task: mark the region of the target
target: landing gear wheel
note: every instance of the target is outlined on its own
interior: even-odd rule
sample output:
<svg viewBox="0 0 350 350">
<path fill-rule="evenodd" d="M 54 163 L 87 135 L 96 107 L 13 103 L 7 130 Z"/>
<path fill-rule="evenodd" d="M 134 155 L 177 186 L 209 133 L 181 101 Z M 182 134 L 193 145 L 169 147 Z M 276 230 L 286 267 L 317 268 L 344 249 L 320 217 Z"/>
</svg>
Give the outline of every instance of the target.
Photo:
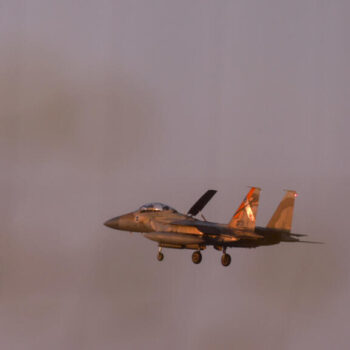
<svg viewBox="0 0 350 350">
<path fill-rule="evenodd" d="M 231 262 L 231 258 L 230 255 L 225 253 L 226 254 L 223 254 L 221 258 L 221 262 L 223 266 L 229 266 Z"/>
<path fill-rule="evenodd" d="M 157 256 L 158 261 L 162 261 L 164 258 L 164 254 L 161 252 L 159 252 Z"/>
<path fill-rule="evenodd" d="M 196 251 L 194 252 L 193 252 L 192 256 L 192 260 L 194 264 L 199 264 L 202 260 L 202 256 L 200 251 Z"/>
</svg>

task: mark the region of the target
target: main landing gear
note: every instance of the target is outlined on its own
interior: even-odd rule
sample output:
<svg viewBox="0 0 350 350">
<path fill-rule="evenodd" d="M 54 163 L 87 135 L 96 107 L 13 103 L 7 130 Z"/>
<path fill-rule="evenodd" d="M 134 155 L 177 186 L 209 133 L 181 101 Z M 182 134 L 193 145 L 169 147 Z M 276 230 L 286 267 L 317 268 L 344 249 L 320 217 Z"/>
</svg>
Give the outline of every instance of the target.
<svg viewBox="0 0 350 350">
<path fill-rule="evenodd" d="M 226 247 L 223 247 L 223 254 L 221 258 L 221 262 L 224 267 L 225 265 L 225 267 L 230 265 L 231 261 L 231 257 L 230 255 L 226 253 Z"/>
<path fill-rule="evenodd" d="M 164 258 L 164 254 L 162 253 L 162 249 L 160 246 L 159 249 L 157 256 L 157 260 L 160 261 L 162 261 Z"/>
<path fill-rule="evenodd" d="M 230 255 L 226 253 L 226 247 L 223 247 L 222 250 L 223 250 L 223 254 L 221 257 L 221 262 L 224 267 L 229 266 L 231 262 L 231 257 Z M 197 250 L 192 253 L 192 261 L 194 264 L 198 264 L 201 263 L 202 259 L 202 255 L 200 251 L 201 250 Z M 158 261 L 162 261 L 164 259 L 164 255 L 162 252 L 162 247 L 159 247 L 158 250 L 157 259 Z"/>
<path fill-rule="evenodd" d="M 193 251 L 192 258 L 192 262 L 195 264 L 199 264 L 202 260 L 202 256 L 200 251 L 195 251 L 194 253 Z"/>
</svg>

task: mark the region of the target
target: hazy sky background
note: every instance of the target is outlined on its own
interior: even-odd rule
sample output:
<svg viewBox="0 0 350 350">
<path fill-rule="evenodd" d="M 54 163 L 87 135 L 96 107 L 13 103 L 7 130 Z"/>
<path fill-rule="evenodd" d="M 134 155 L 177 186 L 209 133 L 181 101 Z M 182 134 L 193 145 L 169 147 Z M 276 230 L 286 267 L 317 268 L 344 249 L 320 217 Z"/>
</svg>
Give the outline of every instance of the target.
<svg viewBox="0 0 350 350">
<path fill-rule="evenodd" d="M 350 195 L 349 135 L 350 83 L 349 1 L 164 1 L 0 1 L 0 157 L 1 161 L 0 184 L 0 349 L 257 349 L 347 349 L 350 341 L 349 199 Z M 220 265 L 220 253 L 211 248 L 204 251 L 202 264 L 195 266 L 191 261 L 191 251 L 165 250 L 165 261 L 156 261 L 157 245 L 137 235 L 114 231 L 101 225 L 106 219 L 135 209 L 145 202 L 161 201 L 185 212 L 206 189 L 213 188 L 219 191 L 204 212 L 208 219 L 227 223 L 247 191 L 247 184 L 263 187 L 257 223 L 265 226 L 282 196 L 284 188 L 296 189 L 300 194 L 296 203 L 293 231 L 310 234 L 310 239 L 324 241 L 326 245 L 286 244 L 249 250 L 231 249 L 232 263 L 228 269 Z"/>
</svg>

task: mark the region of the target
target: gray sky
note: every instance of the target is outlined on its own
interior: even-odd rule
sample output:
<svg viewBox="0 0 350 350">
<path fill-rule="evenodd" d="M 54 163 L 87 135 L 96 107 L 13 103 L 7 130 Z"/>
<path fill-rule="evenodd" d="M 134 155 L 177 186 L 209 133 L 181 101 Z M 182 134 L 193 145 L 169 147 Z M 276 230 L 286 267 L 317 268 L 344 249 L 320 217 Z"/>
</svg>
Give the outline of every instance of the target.
<svg viewBox="0 0 350 350">
<path fill-rule="evenodd" d="M 0 344 L 3 349 L 232 349 L 345 349 L 349 344 L 350 301 L 348 214 L 350 193 L 349 138 L 350 78 L 349 1 L 84 1 L 5 1 L 0 2 L 0 135 L 1 185 L 0 216 Z M 208 187 L 220 190 L 204 212 L 211 221 L 228 222 L 247 190 L 247 184 L 263 187 L 257 223 L 265 225 L 282 196 L 284 188 L 296 189 L 300 194 L 296 204 L 293 231 L 310 234 L 310 239 L 325 241 L 325 245 L 280 245 L 249 250 L 231 249 L 232 263 L 228 269 L 220 266 L 220 253 L 210 248 L 204 252 L 203 264 L 194 266 L 190 251 L 166 250 L 164 263 L 156 261 L 157 245 L 138 236 L 111 230 L 101 225 L 106 219 L 135 209 L 146 201 L 162 201 L 185 212 Z"/>
</svg>

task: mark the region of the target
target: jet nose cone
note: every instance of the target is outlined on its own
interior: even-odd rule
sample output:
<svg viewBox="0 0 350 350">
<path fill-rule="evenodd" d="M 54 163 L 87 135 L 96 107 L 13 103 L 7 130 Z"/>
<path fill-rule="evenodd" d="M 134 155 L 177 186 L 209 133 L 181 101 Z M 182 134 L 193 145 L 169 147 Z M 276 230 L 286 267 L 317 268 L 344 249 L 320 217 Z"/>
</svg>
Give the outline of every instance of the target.
<svg viewBox="0 0 350 350">
<path fill-rule="evenodd" d="M 119 217 L 115 217 L 115 218 L 110 219 L 105 222 L 104 221 L 104 225 L 111 228 L 118 229 L 119 225 Z"/>
<path fill-rule="evenodd" d="M 132 213 L 128 213 L 130 214 L 125 214 L 121 216 L 115 217 L 111 219 L 106 221 L 104 224 L 106 226 L 117 230 L 126 231 L 133 231 L 135 227 L 134 222 L 134 214 Z"/>
</svg>

